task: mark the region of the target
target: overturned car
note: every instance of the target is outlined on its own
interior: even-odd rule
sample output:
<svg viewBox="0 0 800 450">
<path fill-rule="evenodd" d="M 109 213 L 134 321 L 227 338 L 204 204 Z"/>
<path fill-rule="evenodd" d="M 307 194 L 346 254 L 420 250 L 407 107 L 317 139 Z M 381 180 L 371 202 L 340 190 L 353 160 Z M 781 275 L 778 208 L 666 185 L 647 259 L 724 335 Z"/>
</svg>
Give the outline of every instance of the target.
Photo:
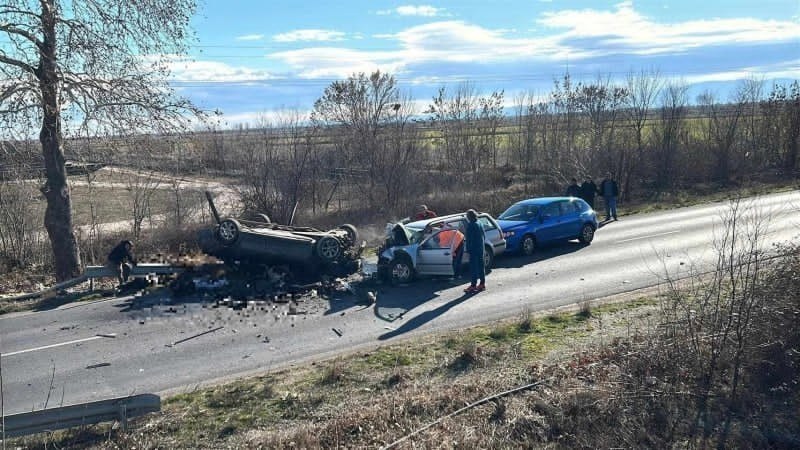
<svg viewBox="0 0 800 450">
<path fill-rule="evenodd" d="M 336 276 L 345 276 L 354 273 L 360 269 L 361 254 L 365 244 L 357 245 L 358 233 L 354 226 L 345 224 L 331 230 L 325 231 L 310 227 L 289 226 L 272 223 L 266 215 L 260 215 L 260 220 L 249 220 L 230 218 L 220 219 L 209 194 L 209 203 L 217 223 L 212 229 L 201 230 L 198 239 L 202 252 L 221 259 L 227 263 L 235 263 L 258 266 L 283 267 L 292 273 L 304 277 L 326 274 Z"/>
</svg>

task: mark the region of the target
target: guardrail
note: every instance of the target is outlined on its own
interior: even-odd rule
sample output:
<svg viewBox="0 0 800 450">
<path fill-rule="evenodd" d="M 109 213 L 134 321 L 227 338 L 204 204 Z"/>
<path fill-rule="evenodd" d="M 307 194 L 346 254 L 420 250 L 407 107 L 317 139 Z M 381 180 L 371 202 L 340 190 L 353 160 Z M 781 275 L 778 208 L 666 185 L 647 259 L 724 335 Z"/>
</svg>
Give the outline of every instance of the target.
<svg viewBox="0 0 800 450">
<path fill-rule="evenodd" d="M 124 430 L 127 426 L 127 419 L 140 416 L 148 413 L 161 411 L 160 397 L 154 394 L 141 394 L 136 395 L 36 411 L 5 416 L 3 434 L 6 438 L 23 436 L 78 426 L 95 424 L 110 421 L 119 421 Z"/>
<path fill-rule="evenodd" d="M 93 278 L 112 277 L 116 277 L 116 275 L 111 269 L 106 266 L 87 266 L 82 275 L 76 278 L 62 282 L 41 291 L 16 295 L 8 297 L 0 297 L 0 299 L 7 301 L 19 301 L 28 300 L 47 295 L 53 295 L 60 290 L 75 286 L 88 280 L 90 283 L 90 290 L 94 290 Z M 164 275 L 180 273 L 184 271 L 184 267 L 157 263 L 142 263 L 131 268 L 130 277 L 141 277 L 149 275 Z"/>
</svg>

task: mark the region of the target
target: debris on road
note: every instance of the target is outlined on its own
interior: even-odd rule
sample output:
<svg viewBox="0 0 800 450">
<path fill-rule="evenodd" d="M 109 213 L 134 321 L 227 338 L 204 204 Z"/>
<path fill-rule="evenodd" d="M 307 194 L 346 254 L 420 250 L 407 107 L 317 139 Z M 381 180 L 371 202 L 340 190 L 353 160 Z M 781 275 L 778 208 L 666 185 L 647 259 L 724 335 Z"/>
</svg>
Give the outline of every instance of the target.
<svg viewBox="0 0 800 450">
<path fill-rule="evenodd" d="M 171 347 L 172 347 L 176 345 L 187 341 L 207 334 L 215 332 L 223 328 L 224 328 L 224 326 L 221 326 L 214 328 L 188 337 L 171 343 L 172 344 L 167 344 L 164 346 Z"/>
<path fill-rule="evenodd" d="M 87 366 L 86 365 L 86 369 L 92 369 L 102 367 L 110 366 L 112 364 L 105 362 L 101 363 L 99 363 Z"/>
<path fill-rule="evenodd" d="M 332 331 L 338 335 L 339 337 L 343 336 L 343 332 L 340 330 L 336 328 L 332 328 Z"/>
</svg>

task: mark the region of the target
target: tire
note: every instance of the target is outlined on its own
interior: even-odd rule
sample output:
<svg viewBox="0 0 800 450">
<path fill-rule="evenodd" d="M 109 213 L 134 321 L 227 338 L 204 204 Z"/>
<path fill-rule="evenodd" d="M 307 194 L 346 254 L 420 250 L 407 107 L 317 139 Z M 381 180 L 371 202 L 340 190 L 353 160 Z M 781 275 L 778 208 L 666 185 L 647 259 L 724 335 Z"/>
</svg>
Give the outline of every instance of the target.
<svg viewBox="0 0 800 450">
<path fill-rule="evenodd" d="M 391 262 L 389 266 L 388 277 L 391 285 L 395 285 L 407 283 L 413 280 L 414 276 L 414 270 L 410 261 L 408 258 L 398 258 Z"/>
<path fill-rule="evenodd" d="M 594 237 L 595 231 L 593 226 L 589 224 L 584 224 L 578 237 L 578 240 L 583 244 L 588 245 L 592 242 Z"/>
<path fill-rule="evenodd" d="M 270 218 L 267 214 L 259 213 L 260 214 L 256 214 L 256 218 L 261 222 L 268 224 L 272 223 Z"/>
<path fill-rule="evenodd" d="M 486 245 L 484 249 L 484 269 L 485 273 L 489 273 L 494 265 L 494 254 L 490 246 Z"/>
<path fill-rule="evenodd" d="M 217 236 L 221 243 L 226 246 L 230 246 L 237 242 L 240 235 L 241 225 L 236 219 L 223 219 L 220 223 L 217 229 Z"/>
<path fill-rule="evenodd" d="M 523 256 L 532 256 L 536 249 L 536 240 L 534 236 L 529 234 L 524 235 L 520 244 L 520 250 Z"/>
<path fill-rule="evenodd" d="M 347 233 L 347 237 L 351 245 L 355 245 L 358 239 L 358 232 L 355 226 L 348 224 L 343 224 L 338 227 L 339 230 L 343 230 Z"/>
<path fill-rule="evenodd" d="M 336 261 L 342 253 L 342 245 L 336 237 L 330 236 L 323 236 L 315 243 L 315 249 L 317 254 L 323 262 L 330 263 Z"/>
</svg>

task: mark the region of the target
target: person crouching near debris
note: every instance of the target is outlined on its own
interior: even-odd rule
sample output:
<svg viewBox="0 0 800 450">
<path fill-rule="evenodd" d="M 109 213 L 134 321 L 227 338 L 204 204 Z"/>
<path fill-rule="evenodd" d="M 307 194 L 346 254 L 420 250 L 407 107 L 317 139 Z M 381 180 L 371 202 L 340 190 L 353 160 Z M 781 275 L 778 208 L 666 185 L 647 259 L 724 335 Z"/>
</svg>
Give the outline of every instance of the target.
<svg viewBox="0 0 800 450">
<path fill-rule="evenodd" d="M 117 278 L 120 286 L 126 282 L 130 274 L 132 267 L 136 265 L 136 261 L 132 253 L 133 243 L 129 240 L 123 240 L 112 249 L 107 258 L 107 266 Z"/>
<path fill-rule="evenodd" d="M 468 223 L 466 229 L 466 251 L 469 255 L 469 267 L 471 283 L 465 290 L 466 293 L 476 293 L 485 290 L 484 247 L 485 237 L 485 233 L 482 226 L 477 222 L 477 214 L 475 210 L 471 209 L 466 212 Z M 476 283 L 480 280 L 480 284 Z"/>
</svg>

